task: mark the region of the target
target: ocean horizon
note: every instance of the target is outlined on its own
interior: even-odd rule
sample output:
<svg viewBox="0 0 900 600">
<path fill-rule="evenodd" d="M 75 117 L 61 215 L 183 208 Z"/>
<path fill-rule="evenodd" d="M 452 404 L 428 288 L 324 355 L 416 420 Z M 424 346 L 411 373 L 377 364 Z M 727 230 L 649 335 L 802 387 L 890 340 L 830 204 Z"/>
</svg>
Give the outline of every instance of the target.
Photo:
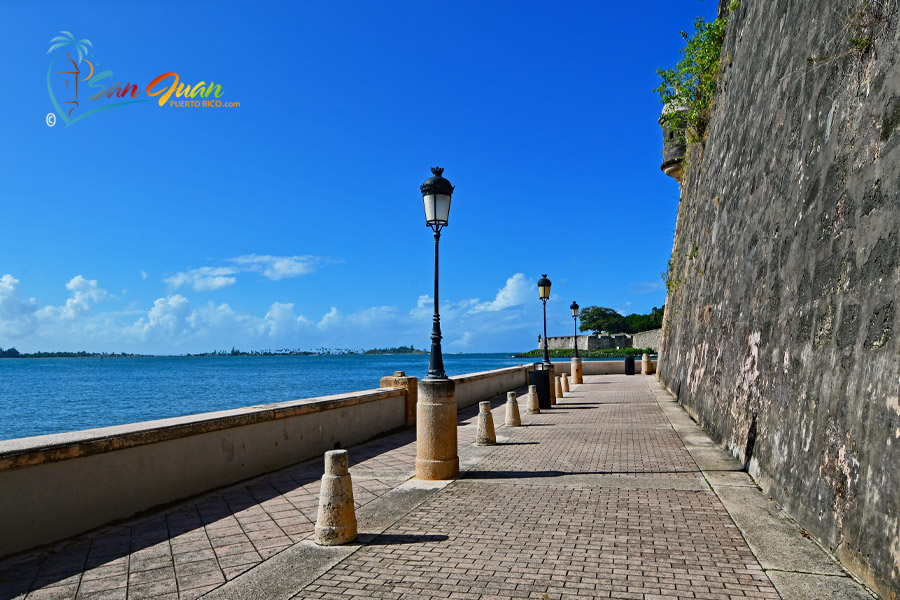
<svg viewBox="0 0 900 600">
<path fill-rule="evenodd" d="M 427 374 L 429 354 L 238 356 L 151 356 L 103 358 L 29 358 L 0 360 L 0 440 L 67 432 L 331 395 L 378 388 L 381 377 L 400 371 L 421 379 Z M 448 377 L 536 362 L 527 358 L 513 358 L 510 353 L 443 354 Z"/>
</svg>

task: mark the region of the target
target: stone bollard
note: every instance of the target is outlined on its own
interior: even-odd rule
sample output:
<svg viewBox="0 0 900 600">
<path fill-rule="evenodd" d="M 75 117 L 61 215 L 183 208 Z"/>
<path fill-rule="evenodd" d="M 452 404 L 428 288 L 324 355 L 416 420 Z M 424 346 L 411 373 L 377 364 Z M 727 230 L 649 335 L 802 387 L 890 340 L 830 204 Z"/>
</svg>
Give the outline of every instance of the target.
<svg viewBox="0 0 900 600">
<path fill-rule="evenodd" d="M 649 354 L 642 354 L 642 375 L 648 375 L 652 374 L 652 363 Z"/>
<path fill-rule="evenodd" d="M 316 544 L 328 546 L 345 544 L 354 541 L 357 537 L 357 527 L 351 477 L 349 473 L 349 462 L 347 450 L 333 450 L 325 453 L 325 472 L 321 481 L 319 504 L 314 540 Z"/>
<path fill-rule="evenodd" d="M 568 377 L 566 373 L 561 374 L 561 386 L 563 395 L 564 395 L 570 392 Z"/>
<path fill-rule="evenodd" d="M 583 367 L 581 358 L 573 358 L 571 361 L 572 381 L 571 384 L 583 384 Z"/>
<path fill-rule="evenodd" d="M 418 394 L 418 381 L 416 377 L 407 377 L 404 371 L 395 371 L 393 375 L 380 378 L 380 388 L 393 387 L 406 388 L 406 426 L 414 426 L 416 423 L 416 409 Z"/>
<path fill-rule="evenodd" d="M 535 385 L 528 385 L 527 412 L 529 414 L 539 414 L 540 410 L 539 403 L 537 395 L 537 390 Z"/>
<path fill-rule="evenodd" d="M 562 398 L 563 396 L 561 380 L 561 376 L 555 376 L 555 389 L 556 397 L 558 398 Z"/>
<path fill-rule="evenodd" d="M 418 394 L 416 432 L 417 437 L 416 450 L 416 478 L 422 480 L 450 480 L 459 476 L 459 460 L 457 452 L 457 407 L 455 395 L 455 382 L 450 379 L 424 379 L 418 382 Z"/>
<path fill-rule="evenodd" d="M 477 426 L 476 445 L 492 445 L 496 444 L 496 439 L 495 430 L 492 417 L 490 401 L 483 401 L 479 403 L 479 412 Z"/>
<path fill-rule="evenodd" d="M 518 404 L 516 397 L 516 392 L 507 392 L 506 414 L 505 419 L 505 426 L 510 427 L 517 427 L 521 425 L 521 421 Z"/>
</svg>

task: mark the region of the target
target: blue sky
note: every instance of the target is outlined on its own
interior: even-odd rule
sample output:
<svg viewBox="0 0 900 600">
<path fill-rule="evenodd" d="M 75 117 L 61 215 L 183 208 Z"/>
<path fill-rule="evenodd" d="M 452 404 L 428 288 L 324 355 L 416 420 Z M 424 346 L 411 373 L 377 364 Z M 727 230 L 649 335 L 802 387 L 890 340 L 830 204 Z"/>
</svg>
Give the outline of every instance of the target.
<svg viewBox="0 0 900 600">
<path fill-rule="evenodd" d="M 3 146 L 0 165 L 3 250 L 0 256 L 0 348 L 178 353 L 227 348 L 361 348 L 429 344 L 433 255 L 418 188 L 436 164 L 456 187 L 449 222 L 441 241 L 441 297 L 445 352 L 510 351 L 535 347 L 542 319 L 535 283 L 543 272 L 554 282 L 547 315 L 550 336 L 573 331 L 568 304 L 611 306 L 621 312 L 646 312 L 666 299 L 660 276 L 671 252 L 678 198 L 678 185 L 659 170 L 661 143 L 656 68 L 672 66 L 695 16 L 715 17 L 716 3 L 709 1 L 626 3 L 463 2 L 457 3 L 5 2 L 0 9 L 7 93 L 0 95 Z M 48 127 L 44 118 L 54 110 L 47 89 L 50 39 L 64 30 L 92 42 L 88 61 L 142 90 L 158 75 L 174 70 L 186 84 L 215 81 L 232 108 L 159 107 L 155 101 L 109 109 L 76 122 Z M 62 101 L 66 75 L 52 75 L 54 90 Z M 74 117 L 91 106 L 83 84 Z"/>
</svg>

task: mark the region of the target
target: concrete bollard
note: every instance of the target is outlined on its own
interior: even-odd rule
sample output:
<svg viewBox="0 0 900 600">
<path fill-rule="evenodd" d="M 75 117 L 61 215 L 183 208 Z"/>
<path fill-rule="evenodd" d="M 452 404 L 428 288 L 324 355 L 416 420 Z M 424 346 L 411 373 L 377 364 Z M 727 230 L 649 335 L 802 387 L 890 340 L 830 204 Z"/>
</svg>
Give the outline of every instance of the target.
<svg viewBox="0 0 900 600">
<path fill-rule="evenodd" d="M 491 405 L 489 401 L 479 402 L 479 412 L 477 426 L 476 445 L 492 445 L 496 444 L 496 439 L 495 430 L 492 417 L 491 409 Z"/>
<path fill-rule="evenodd" d="M 536 386 L 534 385 L 528 385 L 527 412 L 529 414 L 539 414 L 540 410 Z"/>
<path fill-rule="evenodd" d="M 459 460 L 457 452 L 457 407 L 455 395 L 455 382 L 450 379 L 423 379 L 418 382 L 418 395 L 416 433 L 417 437 L 416 478 L 422 480 L 446 480 L 455 479 L 459 474 Z"/>
<path fill-rule="evenodd" d="M 357 527 L 351 477 L 349 473 L 349 460 L 347 450 L 333 450 L 325 453 L 325 472 L 322 478 L 314 540 L 316 544 L 328 546 L 345 544 L 354 541 L 357 537 Z"/>
<path fill-rule="evenodd" d="M 642 354 L 642 375 L 648 375 L 652 374 L 652 363 L 649 354 Z"/>
<path fill-rule="evenodd" d="M 521 425 L 521 422 L 518 404 L 516 397 L 516 392 L 507 392 L 506 414 L 505 419 L 505 426 L 510 427 L 517 427 Z"/>
<path fill-rule="evenodd" d="M 568 377 L 566 373 L 561 374 L 561 386 L 563 395 L 564 395 L 570 392 Z"/>
<path fill-rule="evenodd" d="M 562 398 L 563 396 L 561 381 L 561 377 L 559 376 L 555 376 L 555 389 L 556 397 L 558 398 Z"/>
<path fill-rule="evenodd" d="M 583 383 L 583 367 L 581 358 L 572 358 L 571 363 L 572 381 L 571 383 L 576 385 Z"/>
</svg>

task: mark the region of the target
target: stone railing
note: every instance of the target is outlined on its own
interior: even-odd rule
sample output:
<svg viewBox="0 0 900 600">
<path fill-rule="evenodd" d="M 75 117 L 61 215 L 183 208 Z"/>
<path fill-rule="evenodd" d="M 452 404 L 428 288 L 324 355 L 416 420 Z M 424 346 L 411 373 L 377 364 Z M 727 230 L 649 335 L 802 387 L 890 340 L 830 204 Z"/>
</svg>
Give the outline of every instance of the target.
<svg viewBox="0 0 900 600">
<path fill-rule="evenodd" d="M 326 451 L 356 444 L 393 430 L 415 424 L 416 378 L 398 374 L 383 379 L 379 389 L 67 433 L 0 441 L 0 556 L 57 541 L 149 509 L 251 478 L 321 455 Z M 527 385 L 527 367 L 521 366 L 454 377 L 458 406 L 465 407 Z"/>
<path fill-rule="evenodd" d="M 464 408 L 482 401 L 528 385 L 528 370 L 530 366 L 522 365 L 508 368 L 451 377 L 456 383 L 455 391 L 457 407 Z"/>
</svg>

